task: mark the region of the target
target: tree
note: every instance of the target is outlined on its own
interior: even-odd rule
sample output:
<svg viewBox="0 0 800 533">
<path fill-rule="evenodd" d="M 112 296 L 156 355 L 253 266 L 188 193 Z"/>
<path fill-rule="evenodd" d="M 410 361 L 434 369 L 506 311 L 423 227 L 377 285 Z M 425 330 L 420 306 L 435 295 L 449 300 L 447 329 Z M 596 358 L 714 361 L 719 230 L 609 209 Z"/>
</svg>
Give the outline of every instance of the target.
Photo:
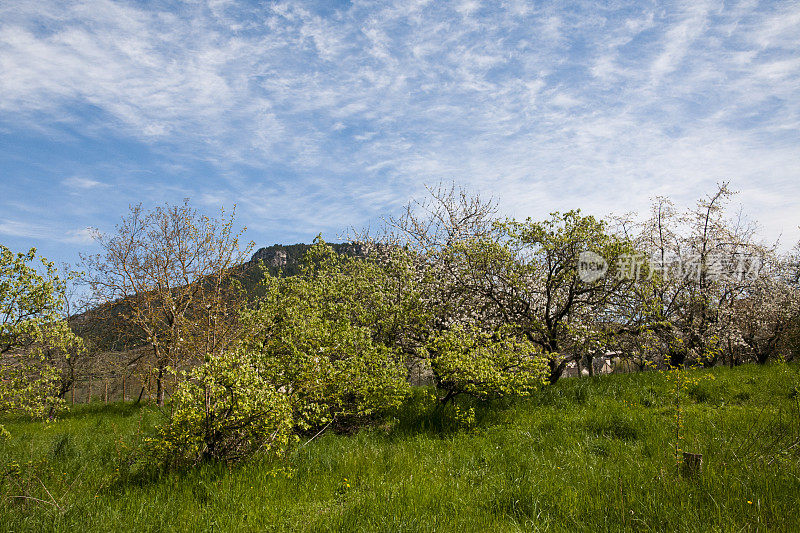
<svg viewBox="0 0 800 533">
<path fill-rule="evenodd" d="M 162 463 L 190 463 L 205 459 L 239 460 L 258 452 L 281 453 L 297 434 L 326 428 L 334 423 L 345 426 L 352 425 L 396 407 L 408 393 L 407 372 L 394 325 L 405 311 L 404 300 L 398 299 L 385 265 L 367 257 L 341 257 L 319 238 L 308 252 L 298 275 L 289 277 L 265 276 L 259 292 L 264 295 L 255 308 L 242 310 L 240 325 L 242 333 L 237 343 L 189 372 L 174 397 L 174 413 L 150 448 Z"/>
<path fill-rule="evenodd" d="M 65 283 L 58 276 L 52 263 L 43 258 L 37 258 L 35 248 L 31 248 L 27 253 L 15 253 L 0 244 L 0 412 L 19 410 L 39 417 L 58 404 L 58 385 L 60 378 L 60 370 L 47 355 L 48 349 L 67 355 L 83 350 L 81 340 L 74 335 L 64 319 L 64 305 Z M 40 271 L 32 265 L 35 261 L 40 263 Z"/>
<path fill-rule="evenodd" d="M 82 333 L 77 325 L 80 316 L 81 306 L 87 303 L 78 297 L 79 286 L 76 282 L 79 277 L 79 273 L 74 272 L 68 264 L 62 264 L 58 272 L 58 276 L 63 282 L 60 293 L 60 299 L 62 303 L 60 310 L 61 318 L 75 335 L 80 338 L 81 343 L 72 343 L 67 346 L 55 345 L 44 345 L 42 351 L 49 364 L 59 371 L 58 396 L 64 398 L 68 392 L 74 389 L 79 380 L 92 374 L 99 365 L 91 344 Z"/>
<path fill-rule="evenodd" d="M 639 310 L 630 308 L 632 300 L 625 298 L 626 292 L 637 282 L 617 275 L 619 258 L 634 251 L 627 241 L 610 233 L 603 222 L 575 211 L 553 215 L 546 221 L 497 221 L 495 204 L 457 188 L 430 189 L 431 196 L 427 201 L 410 203 L 400 218 L 389 220 L 389 242 L 408 246 L 418 262 L 418 287 L 424 297 L 421 303 L 428 321 L 415 337 L 420 348 L 456 326 L 478 327 L 490 336 L 501 329 L 512 325 L 516 334 L 537 345 L 548 358 L 550 382 L 556 381 L 575 354 L 568 351 L 585 350 L 570 340 L 569 326 L 585 319 L 609 331 L 631 326 L 639 317 Z M 609 272 L 589 282 L 582 281 L 578 271 L 581 253 L 594 253 L 609 264 Z M 432 353 L 426 350 L 424 358 L 432 358 Z"/>
<path fill-rule="evenodd" d="M 784 341 L 790 359 L 796 359 L 800 354 L 800 309 L 798 309 L 787 328 Z M 800 242 L 798 242 L 787 258 L 788 274 L 788 284 L 794 290 L 795 294 L 800 294 Z"/>
<path fill-rule="evenodd" d="M 748 302 L 761 301 L 761 306 L 768 303 L 760 297 L 768 286 L 777 289 L 769 280 L 774 278 L 774 272 L 761 271 L 761 267 L 775 251 L 755 241 L 755 226 L 740 216 L 729 219 L 726 213 L 726 202 L 734 193 L 722 182 L 714 193 L 700 199 L 694 208 L 680 215 L 668 199 L 657 198 L 652 207 L 651 217 L 643 223 L 636 239 L 637 247 L 645 252 L 653 265 L 653 275 L 649 297 L 652 302 L 652 323 L 657 325 L 656 330 L 668 352 L 668 363 L 673 367 L 689 362 L 713 367 L 726 353 L 732 365 L 735 350 L 745 345 L 743 338 L 745 322 L 740 321 L 746 308 L 756 311 Z"/>
<path fill-rule="evenodd" d="M 757 363 L 763 364 L 789 346 L 792 330 L 800 313 L 800 292 L 792 284 L 791 263 L 772 254 L 764 253 L 765 262 L 761 266 L 757 275 L 749 282 L 747 292 L 733 303 L 732 319 L 736 333 Z"/>
<path fill-rule="evenodd" d="M 564 213 L 553 213 L 549 219 L 539 222 L 529 219 L 523 222 L 509 220 L 499 225 L 506 258 L 497 263 L 491 279 L 503 281 L 489 289 L 494 301 L 508 321 L 542 349 L 548 360 L 550 384 L 559 379 L 569 361 L 578 359 L 586 350 L 597 351 L 596 340 L 635 326 L 642 313 L 635 306 L 631 308 L 626 297 L 638 280 L 621 272 L 625 260 L 635 256 L 635 250 L 629 242 L 608 232 L 606 223 L 591 216 L 582 216 L 578 210 Z M 602 270 L 582 272 L 581 257 L 596 267 Z M 577 325 L 583 330 L 576 335 Z M 584 344 L 591 338 L 591 347 Z"/>
<path fill-rule="evenodd" d="M 91 289 L 95 304 L 106 310 L 106 318 L 114 314 L 121 316 L 133 339 L 151 347 L 151 366 L 156 376 L 156 397 L 160 406 L 164 401 L 164 382 L 168 369 L 176 370 L 189 367 L 225 350 L 235 340 L 237 313 L 246 302 L 245 295 L 237 278 L 253 244 L 241 248 L 240 239 L 243 232 L 234 230 L 234 213 L 226 218 L 223 210 L 218 220 L 200 215 L 185 201 L 181 206 L 158 206 L 150 211 L 143 210 L 141 205 L 131 206 L 129 213 L 110 235 L 96 234 L 95 238 L 103 252 L 99 254 L 82 257 L 86 281 Z"/>
<path fill-rule="evenodd" d="M 397 405 L 407 393 L 407 372 L 398 325 L 415 312 L 405 297 L 394 288 L 385 263 L 379 263 L 369 257 L 344 257 L 337 254 L 319 238 L 307 253 L 299 276 L 279 278 L 264 277 L 265 296 L 256 309 L 244 313 L 242 321 L 248 331 L 241 347 L 251 353 L 257 353 L 265 368 L 270 368 L 274 387 L 286 391 L 293 406 L 298 428 L 309 429 L 337 420 L 344 423 L 349 419 L 375 414 Z"/>
<path fill-rule="evenodd" d="M 741 253 L 747 252 L 749 235 L 742 234 L 740 226 L 730 226 L 724 215 L 725 202 L 734 194 L 724 182 L 715 193 L 699 200 L 695 209 L 687 214 L 689 234 L 683 241 L 683 246 L 689 257 L 684 259 L 682 274 L 685 280 L 685 296 L 682 302 L 680 320 L 683 330 L 683 337 L 687 352 L 695 361 L 711 366 L 715 365 L 720 349 L 720 339 L 727 326 L 725 319 L 730 316 L 731 305 L 744 291 L 749 281 L 746 276 L 729 275 L 731 265 L 725 262 Z M 752 228 L 747 232 L 752 235 Z"/>
<path fill-rule="evenodd" d="M 412 278 L 406 287 L 412 287 L 421 297 L 418 304 L 425 318 L 419 329 L 408 332 L 418 348 L 423 346 L 433 337 L 447 330 L 455 324 L 476 321 L 486 323 L 490 319 L 481 313 L 486 310 L 484 295 L 474 291 L 468 280 L 469 265 L 465 263 L 461 247 L 471 242 L 491 242 L 496 231 L 493 226 L 496 215 L 496 204 L 491 200 L 483 200 L 479 195 L 471 195 L 467 190 L 441 186 L 428 189 L 429 197 L 422 201 L 414 201 L 407 205 L 402 216 L 387 219 L 387 232 L 376 239 L 389 249 L 403 248 L 408 250 L 415 264 Z"/>
<path fill-rule="evenodd" d="M 496 231 L 493 225 L 496 215 L 496 205 L 455 186 L 446 187 L 441 185 L 436 188 L 428 188 L 429 196 L 423 200 L 409 202 L 401 216 L 387 219 L 387 227 L 383 234 L 363 240 L 378 242 L 378 250 L 407 250 L 406 258 L 411 262 L 411 268 L 403 271 L 402 283 L 398 286 L 400 293 L 410 298 L 416 311 L 415 320 L 407 323 L 402 335 L 404 352 L 411 363 L 418 367 L 433 370 L 432 362 L 437 355 L 434 349 L 452 328 L 477 326 L 484 332 L 490 333 L 502 324 L 495 317 L 489 316 L 486 295 L 476 290 L 472 281 L 472 266 L 469 262 L 471 255 L 463 253 L 475 243 L 493 243 Z"/>
</svg>

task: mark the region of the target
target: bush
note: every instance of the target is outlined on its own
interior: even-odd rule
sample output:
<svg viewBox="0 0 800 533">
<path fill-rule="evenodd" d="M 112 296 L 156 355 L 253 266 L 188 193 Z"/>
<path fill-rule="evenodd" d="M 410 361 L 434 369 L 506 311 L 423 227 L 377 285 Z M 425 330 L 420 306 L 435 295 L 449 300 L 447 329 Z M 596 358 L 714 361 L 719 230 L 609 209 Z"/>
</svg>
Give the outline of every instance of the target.
<svg viewBox="0 0 800 533">
<path fill-rule="evenodd" d="M 269 373 L 272 385 L 287 394 L 299 430 L 312 430 L 336 420 L 343 423 L 384 413 L 396 407 L 408 394 L 407 371 L 401 351 L 389 342 L 383 342 L 377 332 L 387 320 L 381 310 L 388 308 L 381 294 L 368 288 L 380 287 L 382 271 L 364 259 L 337 257 L 325 243 L 316 243 L 309 252 L 302 275 L 289 278 L 264 278 L 264 297 L 258 308 L 243 315 L 242 322 L 247 333 L 241 347 L 259 362 L 260 367 Z"/>
<path fill-rule="evenodd" d="M 179 386 L 172 400 L 172 415 L 169 421 L 158 429 L 155 437 L 148 440 L 149 459 L 165 467 L 190 465 L 205 460 L 220 460 L 234 462 L 245 459 L 258 452 L 281 455 L 293 439 L 294 420 L 288 396 L 275 388 L 269 376 L 259 370 L 259 361 L 242 349 L 212 359 L 194 370 Z"/>
<path fill-rule="evenodd" d="M 546 359 L 538 348 L 528 341 L 516 338 L 503 331 L 493 333 L 485 332 L 473 326 L 457 326 L 436 336 L 425 349 L 436 380 L 437 387 L 447 393 L 442 400 L 446 401 L 459 394 L 465 394 L 484 400 L 513 395 L 526 396 L 540 387 L 546 380 Z"/>
<path fill-rule="evenodd" d="M 310 251 L 302 275 L 289 278 L 264 277 L 263 297 L 257 308 L 242 312 L 239 325 L 245 333 L 235 348 L 212 358 L 186 376 L 173 398 L 173 415 L 149 443 L 149 454 L 157 463 L 170 466 L 209 460 L 238 461 L 257 453 L 281 455 L 299 433 L 316 431 L 334 423 L 351 426 L 396 408 L 408 394 L 407 371 L 400 351 L 375 339 L 374 330 L 366 325 L 379 307 L 353 289 L 373 283 L 378 272 L 364 260 L 339 258 L 323 243 L 317 243 Z"/>
</svg>

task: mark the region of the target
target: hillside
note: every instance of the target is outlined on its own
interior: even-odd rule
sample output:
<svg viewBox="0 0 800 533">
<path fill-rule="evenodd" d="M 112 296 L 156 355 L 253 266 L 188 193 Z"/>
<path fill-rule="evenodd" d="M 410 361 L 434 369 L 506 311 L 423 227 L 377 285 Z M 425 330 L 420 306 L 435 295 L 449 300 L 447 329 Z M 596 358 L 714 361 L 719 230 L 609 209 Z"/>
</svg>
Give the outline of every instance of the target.
<svg viewBox="0 0 800 533">
<path fill-rule="evenodd" d="M 122 317 L 126 310 L 124 302 L 117 301 L 110 304 L 92 309 L 70 317 L 70 322 L 75 333 L 91 340 L 93 346 L 102 351 L 124 351 L 141 346 L 144 342 L 139 333 L 126 325 Z M 246 290 L 251 294 L 255 294 L 257 285 L 264 273 L 274 276 L 293 276 L 299 273 L 304 255 L 312 245 L 303 243 L 289 245 L 277 244 L 261 248 L 254 252 L 249 261 L 234 269 L 236 275 L 240 276 Z M 347 243 L 328 243 L 336 253 L 354 256 L 361 254 L 361 247 Z M 263 272 L 259 267 L 259 263 L 264 267 Z"/>
<path fill-rule="evenodd" d="M 703 454 L 703 470 L 697 477 L 678 475 L 674 464 L 675 418 L 673 387 L 664 374 L 655 372 L 562 380 L 527 399 L 475 407 L 477 422 L 473 428 L 459 427 L 456 413 L 436 410 L 422 388 L 396 413 L 395 422 L 347 436 L 329 433 L 296 446 L 285 463 L 275 465 L 258 461 L 235 468 L 213 464 L 156 478 L 139 478 L 127 460 L 128 452 L 161 417 L 155 408 L 119 404 L 83 406 L 49 424 L 20 418 L 3 421 L 13 438 L 0 446 L 0 464 L 4 473 L 0 487 L 0 529 L 20 531 L 211 531 L 622 531 L 800 531 L 797 496 L 800 491 L 800 368 L 776 364 L 689 372 L 691 384 L 683 395 L 681 448 Z"/>
</svg>

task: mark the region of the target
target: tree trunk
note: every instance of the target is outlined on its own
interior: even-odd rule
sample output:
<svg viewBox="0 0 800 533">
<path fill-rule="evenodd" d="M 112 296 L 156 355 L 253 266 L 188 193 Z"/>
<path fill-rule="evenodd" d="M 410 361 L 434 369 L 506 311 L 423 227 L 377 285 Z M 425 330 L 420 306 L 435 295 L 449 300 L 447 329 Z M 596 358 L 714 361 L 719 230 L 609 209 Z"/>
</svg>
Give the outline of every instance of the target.
<svg viewBox="0 0 800 533">
<path fill-rule="evenodd" d="M 159 366 L 157 375 L 156 380 L 156 394 L 157 406 L 164 406 L 164 393 L 163 380 L 164 370 L 163 366 Z"/>
<path fill-rule="evenodd" d="M 555 383 L 562 375 L 567 362 L 565 358 L 559 362 L 555 359 L 549 359 L 548 362 L 549 369 L 549 373 L 548 382 L 551 384 Z"/>
<path fill-rule="evenodd" d="M 443 407 L 457 395 L 456 391 L 450 390 L 449 390 L 444 397 L 440 399 L 440 405 Z"/>
<path fill-rule="evenodd" d="M 728 339 L 728 350 L 729 361 L 728 359 L 729 364 L 729 368 L 733 368 L 734 366 L 734 349 L 732 343 L 730 339 Z"/>
</svg>

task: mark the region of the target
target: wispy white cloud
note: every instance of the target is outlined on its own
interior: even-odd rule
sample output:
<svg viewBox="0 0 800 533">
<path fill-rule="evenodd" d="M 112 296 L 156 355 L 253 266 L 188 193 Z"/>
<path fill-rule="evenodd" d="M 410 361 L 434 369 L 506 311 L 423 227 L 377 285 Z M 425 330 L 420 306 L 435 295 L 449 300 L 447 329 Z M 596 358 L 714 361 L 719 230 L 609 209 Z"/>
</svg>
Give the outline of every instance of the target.
<svg viewBox="0 0 800 533">
<path fill-rule="evenodd" d="M 703 2 L 688 2 L 680 16 L 680 20 L 668 27 L 663 40 L 662 50 L 653 62 L 650 69 L 654 82 L 658 82 L 666 75 L 674 71 L 685 58 L 692 48 L 696 40 L 706 28 L 708 15 L 712 4 Z"/>
<path fill-rule="evenodd" d="M 31 223 L 26 221 L 13 220 L 7 219 L 0 219 L 0 235 L 30 239 L 37 241 L 50 241 L 73 244 L 88 244 L 92 242 L 96 231 L 92 228 L 84 228 L 64 231 L 64 229 L 44 224 Z"/>
<path fill-rule="evenodd" d="M 310 2 L 291 3 L 191 2 L 176 10 L 102 0 L 61 3 L 12 0 L 0 5 L 0 134 L 25 132 L 63 144 L 83 142 L 66 132 L 76 130 L 96 144 L 108 138 L 133 145 L 122 180 L 115 159 L 74 166 L 54 179 L 96 201 L 72 206 L 75 213 L 92 209 L 112 194 L 160 201 L 190 196 L 206 207 L 235 204 L 257 238 L 284 234 L 287 240 L 362 224 L 422 191 L 422 185 L 449 178 L 495 194 L 508 214 L 540 216 L 552 210 L 579 207 L 598 213 L 646 208 L 649 196 L 664 193 L 689 202 L 725 178 L 742 191 L 740 199 L 771 236 L 782 232 L 788 241 L 800 238 L 794 198 L 800 197 L 800 8 L 796 4 L 708 3 L 594 5 L 539 4 L 510 0 L 499 6 L 469 1 L 457 3 L 391 1 L 378 4 L 358 0 L 342 8 Z M 109 226 L 109 219 L 83 219 L 79 222 Z"/>
<path fill-rule="evenodd" d="M 50 238 L 54 235 L 41 225 L 16 220 L 0 219 L 0 234 L 13 237 L 22 237 L 36 239 L 45 239 Z"/>
<path fill-rule="evenodd" d="M 69 188 L 78 189 L 91 189 L 100 188 L 109 186 L 97 180 L 78 176 L 74 176 L 63 180 L 62 183 Z"/>
<path fill-rule="evenodd" d="M 67 231 L 63 239 L 64 242 L 74 244 L 87 245 L 93 243 L 96 232 L 97 231 L 93 228 L 88 227 L 80 229 Z"/>
</svg>

